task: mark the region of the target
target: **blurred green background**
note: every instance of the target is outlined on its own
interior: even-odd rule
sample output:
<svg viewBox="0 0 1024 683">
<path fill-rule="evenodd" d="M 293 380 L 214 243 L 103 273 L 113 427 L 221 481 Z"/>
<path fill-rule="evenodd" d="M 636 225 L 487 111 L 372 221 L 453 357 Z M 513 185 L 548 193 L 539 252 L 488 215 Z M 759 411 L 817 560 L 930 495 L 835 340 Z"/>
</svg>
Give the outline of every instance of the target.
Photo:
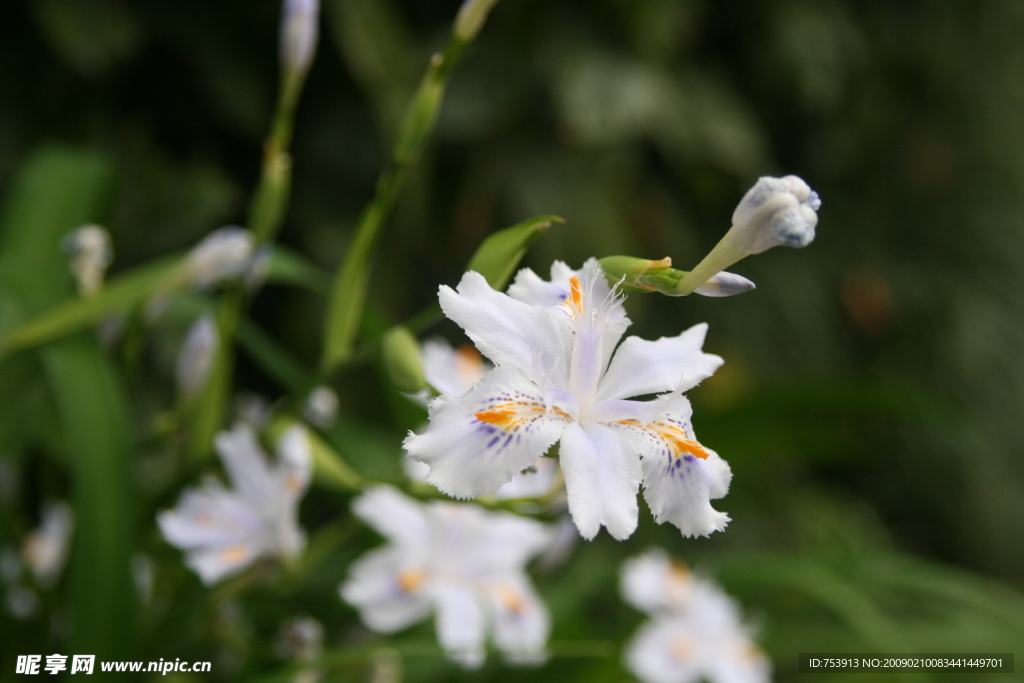
<svg viewBox="0 0 1024 683">
<path fill-rule="evenodd" d="M 727 359 L 722 371 L 692 392 L 698 436 L 730 462 L 735 476 L 731 493 L 717 505 L 734 518 L 725 534 L 688 541 L 642 512 L 639 532 L 627 542 L 581 542 L 567 565 L 539 572 L 537 581 L 555 616 L 553 638 L 624 641 L 642 619 L 616 597 L 620 560 L 655 543 L 721 581 L 757 624 L 779 680 L 1003 680 L 1012 674 L 799 675 L 797 652 L 1010 652 L 1024 643 L 1024 45 L 1024 4 L 995 0 L 841 1 L 503 0 L 455 70 L 433 143 L 410 177 L 378 251 L 364 332 L 368 337 L 434 302 L 438 283 L 454 284 L 483 236 L 531 215 L 554 213 L 568 219 L 540 239 L 525 262 L 543 272 L 556 257 L 576 267 L 587 257 L 625 253 L 692 267 L 725 231 L 736 202 L 759 175 L 800 174 L 823 198 L 817 241 L 804 251 L 774 250 L 733 267 L 759 286 L 737 299 L 630 297 L 632 332 L 653 339 L 706 320 L 711 326 L 705 349 Z M 193 244 L 213 228 L 244 220 L 276 94 L 278 1 L 272 0 L 24 0 L 7 4 L 0 27 L 0 332 L 5 333 L 72 292 L 59 238 L 85 221 L 98 221 L 113 233 L 116 273 Z M 328 649 L 374 641 L 334 592 L 349 560 L 380 540 L 348 518 L 346 496 L 314 489 L 303 502 L 302 523 L 325 544 L 301 582 L 257 581 L 205 591 L 158 534 L 152 519 L 201 471 L 158 426 L 173 404 L 173 358 L 196 309 L 186 307 L 108 351 L 87 333 L 0 360 L 0 540 L 13 545 L 37 523 L 41 501 L 69 497 L 78 515 L 73 560 L 37 616 L 24 622 L 0 612 L 0 680 L 12 680 L 16 654 L 105 652 L 132 659 L 211 659 L 214 680 L 250 680 L 286 665 L 271 647 L 282 619 L 304 611 L 324 622 Z M 444 44 L 458 1 L 324 0 L 320 49 L 297 114 L 293 197 L 279 241 L 330 273 L 335 269 L 387 156 L 398 122 L 432 51 Z M 400 482 L 400 435 L 423 418 L 386 386 L 374 362 L 338 374 L 341 443 L 355 468 L 372 477 Z M 269 284 L 250 311 L 252 320 L 307 367 L 315 367 L 326 300 L 310 290 Z M 470 675 L 435 657 L 406 659 L 406 680 L 620 681 L 629 678 L 615 657 L 554 660 L 540 671 L 488 667 Z M 279 397 L 286 389 L 243 349 L 234 388 Z M 132 588 L 127 560 L 140 552 L 154 566 L 152 595 L 141 601 Z M 373 666 L 354 660 L 330 680 L 369 680 Z M 89 477 L 106 494 L 101 501 L 75 499 L 76 486 Z M 427 622 L 400 638 L 431 639 Z M 433 329 L 461 342 L 453 324 Z M 112 535 L 104 523 L 130 519 Z"/>
</svg>

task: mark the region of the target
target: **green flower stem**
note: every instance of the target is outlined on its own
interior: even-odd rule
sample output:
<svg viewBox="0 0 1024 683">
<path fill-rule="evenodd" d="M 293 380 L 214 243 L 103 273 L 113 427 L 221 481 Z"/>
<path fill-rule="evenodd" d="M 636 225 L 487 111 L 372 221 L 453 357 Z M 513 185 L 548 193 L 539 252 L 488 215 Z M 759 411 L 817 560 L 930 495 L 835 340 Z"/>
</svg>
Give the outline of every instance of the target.
<svg viewBox="0 0 1024 683">
<path fill-rule="evenodd" d="M 297 74 L 284 70 L 276 109 L 269 136 L 264 146 L 264 155 L 260 179 L 250 204 L 247 222 L 248 229 L 254 234 L 257 245 L 272 242 L 281 227 L 290 196 L 292 160 L 288 150 L 291 144 L 295 112 L 306 73 Z M 244 302 L 242 283 L 234 282 L 227 285 L 217 317 L 218 333 L 221 340 L 209 378 L 197 403 L 197 408 L 189 435 L 187 449 L 192 458 L 203 459 L 210 454 L 214 436 L 223 424 L 232 381 L 234 358 L 233 346 L 226 342 L 235 338 Z"/>
<path fill-rule="evenodd" d="M 382 173 L 377 183 L 375 195 L 360 215 L 354 237 L 338 271 L 329 297 L 320 370 L 322 374 L 327 374 L 352 355 L 364 307 L 371 269 L 370 258 L 383 227 L 392 210 L 410 169 L 420 156 L 435 126 L 451 71 L 467 43 L 464 39 L 453 36 L 443 51 L 433 55 L 427 70 L 407 110 L 394 149 L 391 167 Z"/>
</svg>

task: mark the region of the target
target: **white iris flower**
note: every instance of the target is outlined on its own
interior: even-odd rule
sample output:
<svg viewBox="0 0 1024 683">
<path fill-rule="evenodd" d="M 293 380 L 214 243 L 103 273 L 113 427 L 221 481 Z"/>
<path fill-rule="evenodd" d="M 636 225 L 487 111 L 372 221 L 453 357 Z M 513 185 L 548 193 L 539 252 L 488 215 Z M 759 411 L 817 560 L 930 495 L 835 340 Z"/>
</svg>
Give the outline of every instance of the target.
<svg viewBox="0 0 1024 683">
<path fill-rule="evenodd" d="M 484 663 L 487 634 L 511 663 L 534 663 L 542 661 L 550 627 L 550 617 L 523 568 L 528 560 L 548 548 L 553 534 L 543 524 L 508 513 L 488 511 L 476 505 L 444 502 L 418 503 L 388 486 L 376 486 L 357 498 L 352 511 L 391 542 L 362 556 L 350 567 L 349 578 L 339 589 L 344 600 L 358 609 L 362 620 L 370 629 L 385 633 L 396 632 L 435 613 L 438 641 L 452 659 L 474 669 Z"/>
<path fill-rule="evenodd" d="M 625 657 L 628 668 L 644 683 L 695 683 L 704 680 L 714 683 L 767 683 L 770 679 L 770 663 L 764 653 L 755 646 L 742 623 L 740 610 L 734 601 L 711 582 L 691 575 L 685 565 L 670 559 L 664 551 L 656 549 L 624 562 L 621 574 L 622 593 L 625 600 L 651 616 L 651 620 L 643 624 L 626 647 Z"/>
<path fill-rule="evenodd" d="M 443 312 L 464 329 L 476 347 L 497 366 L 461 397 L 442 395 L 430 405 L 430 423 L 424 434 L 411 434 L 404 442 L 409 456 L 430 466 L 427 480 L 449 495 L 465 499 L 489 494 L 529 467 L 557 441 L 572 517 L 583 538 L 592 539 L 604 525 L 615 539 L 628 539 L 638 524 L 637 494 L 642 481 L 646 499 L 659 523 L 670 521 L 686 536 L 707 535 L 726 526 L 729 516 L 713 509 L 709 501 L 726 495 L 732 474 L 726 462 L 696 441 L 690 422 L 691 407 L 682 393 L 712 374 L 723 363 L 719 357 L 701 352 L 707 325 L 697 325 L 676 337 L 647 341 L 631 336 L 615 349 L 629 323 L 619 294 L 608 285 L 598 262 L 592 258 L 577 272 L 556 261 L 548 283 L 527 268 L 519 272 L 507 295 L 493 290 L 479 273 L 467 272 L 455 291 L 442 285 L 439 296 Z M 649 394 L 663 394 L 652 401 L 627 400 Z"/>
<path fill-rule="evenodd" d="M 186 564 L 197 573 L 206 586 L 241 571 L 261 556 L 295 557 L 305 545 L 305 535 L 298 523 L 298 505 L 310 482 L 312 461 L 307 434 L 302 426 L 296 424 L 284 433 L 277 444 L 278 464 L 269 463 L 251 427 L 242 423 L 230 431 L 217 434 L 216 447 L 233 487 L 229 490 L 214 478 L 208 478 L 200 489 L 187 489 L 182 495 L 176 508 L 160 513 L 157 520 L 164 537 L 187 554 Z"/>
</svg>

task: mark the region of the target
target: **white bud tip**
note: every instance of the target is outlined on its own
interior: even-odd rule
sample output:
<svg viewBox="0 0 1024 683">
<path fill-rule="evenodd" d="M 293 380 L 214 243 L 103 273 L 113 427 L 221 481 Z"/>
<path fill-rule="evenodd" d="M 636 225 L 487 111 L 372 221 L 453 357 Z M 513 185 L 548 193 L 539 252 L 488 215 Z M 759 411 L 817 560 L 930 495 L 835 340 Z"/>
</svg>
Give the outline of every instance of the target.
<svg viewBox="0 0 1024 683">
<path fill-rule="evenodd" d="M 231 226 L 219 229 L 208 235 L 195 246 L 188 255 L 187 260 L 190 277 L 194 283 L 200 286 L 208 286 L 220 280 L 241 276 L 248 270 L 253 254 L 255 240 L 250 232 L 238 226 Z"/>
<path fill-rule="evenodd" d="M 281 27 L 281 61 L 286 70 L 293 73 L 306 71 L 311 64 L 318 40 L 319 0 L 285 0 L 283 8 Z"/>
<path fill-rule="evenodd" d="M 804 247 L 814 240 L 817 221 L 817 212 L 821 205 L 820 197 L 799 177 L 792 175 L 779 178 L 764 176 L 744 195 L 733 215 L 733 225 L 740 248 L 747 254 L 756 254 L 775 246 Z"/>
<path fill-rule="evenodd" d="M 710 297 L 730 297 L 750 291 L 756 288 L 755 282 L 737 274 L 722 271 L 711 278 L 693 291 L 700 295 Z"/>
<path fill-rule="evenodd" d="M 455 21 L 453 32 L 457 37 L 465 41 L 473 39 L 480 30 L 487 17 L 497 0 L 465 0 L 461 6 Z"/>
</svg>

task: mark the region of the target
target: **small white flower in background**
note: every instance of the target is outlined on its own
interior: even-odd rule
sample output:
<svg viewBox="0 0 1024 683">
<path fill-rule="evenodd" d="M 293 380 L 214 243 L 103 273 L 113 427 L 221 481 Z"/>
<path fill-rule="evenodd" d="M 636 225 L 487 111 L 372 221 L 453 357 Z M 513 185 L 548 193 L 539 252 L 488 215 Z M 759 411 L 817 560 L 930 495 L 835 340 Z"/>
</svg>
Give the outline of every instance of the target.
<svg viewBox="0 0 1024 683">
<path fill-rule="evenodd" d="M 235 420 L 249 425 L 258 431 L 266 425 L 272 410 L 271 405 L 267 399 L 261 395 L 254 392 L 240 392 L 233 397 L 232 408 Z"/>
<path fill-rule="evenodd" d="M 765 654 L 756 647 L 743 623 L 739 606 L 714 583 L 692 575 L 684 564 L 671 559 L 661 549 L 653 549 L 623 563 L 621 574 L 622 597 L 635 607 L 651 616 L 651 620 L 643 624 L 626 647 L 625 658 L 629 670 L 645 683 L 696 683 L 702 679 L 712 683 L 767 683 L 770 679 L 771 665 Z"/>
<path fill-rule="evenodd" d="M 131 565 L 131 571 L 132 579 L 141 603 L 148 604 L 152 598 L 154 578 L 154 563 L 148 556 L 142 553 L 135 553 L 132 558 Z"/>
<path fill-rule="evenodd" d="M 775 246 L 805 247 L 814 240 L 821 199 L 802 179 L 794 175 L 779 178 L 762 176 L 740 201 L 732 217 L 732 227 L 705 258 L 678 284 L 682 292 L 689 293 L 697 289 L 721 271 L 747 256 L 761 253 Z"/>
<path fill-rule="evenodd" d="M 262 287 L 270 273 L 273 261 L 274 250 L 272 245 L 264 244 L 257 248 L 254 253 L 247 269 L 244 275 L 244 286 L 246 291 L 250 296 Z"/>
<path fill-rule="evenodd" d="M 323 385 L 318 385 L 310 392 L 303 410 L 303 416 L 312 424 L 322 429 L 329 429 L 336 420 L 339 407 L 339 400 L 336 392 L 330 387 Z"/>
<path fill-rule="evenodd" d="M 255 243 L 252 233 L 238 226 L 228 226 L 212 232 L 197 244 L 187 255 L 184 268 L 185 278 L 196 286 L 207 287 L 224 280 L 240 277 L 249 271 L 254 252 Z"/>
<path fill-rule="evenodd" d="M 638 520 L 637 494 L 642 480 L 645 497 L 658 522 L 670 521 L 687 536 L 707 535 L 726 526 L 729 516 L 713 509 L 709 501 L 725 496 L 732 475 L 726 462 L 696 441 L 690 421 L 691 406 L 682 393 L 712 374 L 723 363 L 719 357 L 701 352 L 707 325 L 698 325 L 677 336 L 649 342 L 633 336 L 617 345 L 629 323 L 619 294 L 609 286 L 598 262 L 592 258 L 577 272 L 556 261 L 548 283 L 527 268 L 519 272 L 507 295 L 493 290 L 478 272 L 466 272 L 456 291 L 442 285 L 439 296 L 443 312 L 460 326 L 496 367 L 461 397 L 442 395 L 430 404 L 430 424 L 423 434 L 410 434 L 404 444 L 411 458 L 429 464 L 428 481 L 456 498 L 473 498 L 492 493 L 532 464 L 556 442 L 560 442 L 559 459 L 567 490 L 569 510 L 583 538 L 592 539 L 603 525 L 619 541 L 632 535 Z M 652 401 L 627 400 L 649 394 L 662 394 Z"/>
<path fill-rule="evenodd" d="M 312 462 L 307 433 L 301 425 L 290 427 L 277 442 L 278 463 L 270 463 L 250 426 L 242 424 L 230 431 L 218 433 L 215 445 L 232 485 L 231 490 L 209 477 L 199 489 L 188 488 L 182 495 L 176 508 L 160 513 L 156 519 L 166 540 L 187 553 L 186 563 L 208 585 L 241 571 L 262 556 L 295 557 L 305 546 L 305 535 L 298 523 L 298 505 L 310 482 Z"/>
<path fill-rule="evenodd" d="M 322 623 L 313 617 L 303 615 L 291 618 L 284 622 L 279 630 L 277 639 L 275 643 L 275 650 L 279 657 L 306 662 L 312 661 L 320 657 L 323 647 L 324 631 Z"/>
<path fill-rule="evenodd" d="M 282 9 L 280 44 L 280 59 L 285 70 L 290 76 L 303 75 L 309 68 L 317 45 L 319 22 L 319 0 L 285 0 Z"/>
<path fill-rule="evenodd" d="M 191 326 L 186 336 L 179 353 L 176 366 L 176 379 L 179 393 L 185 398 L 197 395 L 206 383 L 213 366 L 219 343 L 219 335 L 216 322 L 211 314 L 205 312 Z"/>
<path fill-rule="evenodd" d="M 71 256 L 70 268 L 77 283 L 79 294 L 84 297 L 92 296 L 102 289 L 105 272 L 112 262 L 114 257 L 112 243 L 109 232 L 99 225 L 84 225 L 67 236 L 64 241 L 64 248 Z"/>
<path fill-rule="evenodd" d="M 34 591 L 21 585 L 15 585 L 8 588 L 5 598 L 5 607 L 8 613 L 14 618 L 23 620 L 28 619 L 37 614 L 40 608 L 40 602 L 38 597 Z"/>
<path fill-rule="evenodd" d="M 353 512 L 390 541 L 388 545 L 366 553 L 351 565 L 348 579 L 339 589 L 344 600 L 358 609 L 364 625 L 383 634 L 399 631 L 434 614 L 438 640 L 450 658 L 474 669 L 484 662 L 487 636 L 511 663 L 541 663 L 550 629 L 550 618 L 523 567 L 551 544 L 552 532 L 542 524 L 510 513 L 490 511 L 475 505 L 442 502 L 420 503 L 385 485 L 368 490 L 353 503 Z"/>
<path fill-rule="evenodd" d="M 44 506 L 40 527 L 27 534 L 22 547 L 22 555 L 25 562 L 31 570 L 39 586 L 46 588 L 52 586 L 60 575 L 67 558 L 74 522 L 74 514 L 69 504 L 61 501 Z"/>
</svg>

